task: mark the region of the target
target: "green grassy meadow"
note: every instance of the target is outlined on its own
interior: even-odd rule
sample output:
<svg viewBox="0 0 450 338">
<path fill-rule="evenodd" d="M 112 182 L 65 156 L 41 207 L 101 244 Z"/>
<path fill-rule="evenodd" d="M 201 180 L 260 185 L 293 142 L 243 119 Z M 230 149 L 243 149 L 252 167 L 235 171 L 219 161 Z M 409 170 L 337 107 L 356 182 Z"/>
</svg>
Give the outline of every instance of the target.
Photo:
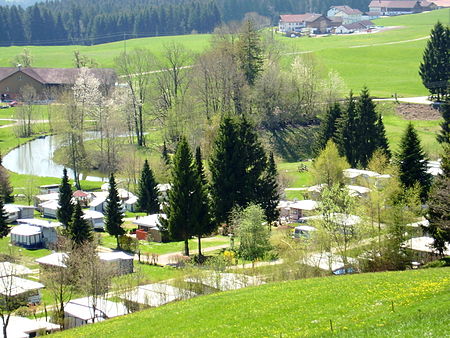
<svg viewBox="0 0 450 338">
<path fill-rule="evenodd" d="M 305 336 L 322 337 L 326 336 L 361 337 L 400 337 L 447 336 L 450 323 L 450 268 L 441 268 L 396 272 L 390 272 L 316 278 L 278 283 L 271 283 L 257 287 L 252 287 L 235 291 L 218 293 L 147 310 L 119 318 L 111 319 L 101 323 L 62 332 L 56 335 L 62 337 L 78 337 L 99 336 L 118 337 L 181 336 L 185 337 L 212 336 L 228 337 L 233 336 L 259 337 L 276 336 Z"/>
<path fill-rule="evenodd" d="M 429 12 L 374 20 L 378 25 L 387 26 L 397 26 L 397 29 L 388 30 L 374 34 L 366 34 L 334 36 L 315 38 L 304 37 L 295 39 L 278 36 L 276 40 L 280 41 L 286 53 L 312 52 L 313 57 L 323 73 L 334 70 L 340 74 L 348 88 L 358 92 L 364 85 L 368 86 L 374 96 L 389 97 L 395 93 L 401 96 L 424 96 L 428 93 L 421 83 L 418 73 L 418 68 L 426 42 L 424 38 L 428 36 L 432 27 L 438 20 L 442 22 L 449 22 L 450 8 Z M 194 54 L 203 51 L 209 46 L 211 35 L 205 34 L 194 35 L 142 38 L 91 46 L 29 46 L 33 59 L 33 65 L 37 67 L 72 67 L 73 51 L 78 49 L 82 54 L 95 59 L 101 67 L 114 67 L 114 58 L 126 49 L 128 51 L 134 48 L 147 48 L 158 57 L 162 55 L 165 46 L 175 42 L 181 44 Z M 11 59 L 22 51 L 23 47 L 1 47 L 0 52 L 0 66 L 11 66 Z M 286 66 L 292 62 L 296 55 L 288 55 L 283 62 Z M 415 39 L 423 39 L 418 41 L 404 42 Z M 358 48 L 354 46 L 365 46 Z"/>
</svg>

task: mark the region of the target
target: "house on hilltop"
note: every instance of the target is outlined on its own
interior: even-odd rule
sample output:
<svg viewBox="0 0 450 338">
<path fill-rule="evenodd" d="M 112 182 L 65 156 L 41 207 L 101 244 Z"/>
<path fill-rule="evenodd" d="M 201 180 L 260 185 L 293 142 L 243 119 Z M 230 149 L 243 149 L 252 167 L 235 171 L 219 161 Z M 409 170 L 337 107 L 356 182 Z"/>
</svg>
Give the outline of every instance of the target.
<svg viewBox="0 0 450 338">
<path fill-rule="evenodd" d="M 344 5 L 346 6 L 334 6 L 330 8 L 327 13 L 327 17 L 341 17 L 342 19 L 342 24 L 350 24 L 356 22 L 358 22 L 362 20 L 362 14 L 363 14 L 360 10 L 351 8 L 351 7 Z"/>
<path fill-rule="evenodd" d="M 379 13 L 384 16 L 390 16 L 406 14 L 418 13 L 430 10 L 438 8 L 435 4 L 427 1 L 418 1 L 400 0 L 394 1 L 376 0 L 372 0 L 369 5 L 369 12 Z"/>
<path fill-rule="evenodd" d="M 330 19 L 320 14 L 312 13 L 304 13 L 306 14 L 284 15 L 280 15 L 279 26 L 279 31 L 284 33 L 308 31 L 312 33 L 328 33 L 331 23 Z"/>
<path fill-rule="evenodd" d="M 54 99 L 58 92 L 74 85 L 75 81 L 80 73 L 80 68 L 45 68 L 23 67 L 20 66 L 16 67 L 0 67 L 0 94 L 5 94 L 5 97 L 12 99 L 19 98 L 21 89 L 27 86 L 34 88 L 39 100 L 45 100 Z M 91 69 L 88 71 L 98 79 L 103 86 L 108 87 L 112 86 L 116 83 L 117 77 L 114 70 L 105 68 Z"/>
</svg>

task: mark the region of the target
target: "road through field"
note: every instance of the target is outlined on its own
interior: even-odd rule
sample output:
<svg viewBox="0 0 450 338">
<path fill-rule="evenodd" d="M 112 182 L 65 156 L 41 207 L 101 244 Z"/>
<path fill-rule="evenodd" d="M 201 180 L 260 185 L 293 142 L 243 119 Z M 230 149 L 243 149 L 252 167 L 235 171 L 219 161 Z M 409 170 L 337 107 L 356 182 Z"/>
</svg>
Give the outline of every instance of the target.
<svg viewBox="0 0 450 338">
<path fill-rule="evenodd" d="M 369 47 L 378 46 L 391 45 L 405 43 L 419 41 L 424 40 L 429 38 L 431 36 L 424 36 L 426 37 L 421 37 L 419 38 L 406 40 L 389 42 L 384 43 L 380 43 L 363 45 L 350 46 L 347 48 L 358 48 Z"/>
</svg>

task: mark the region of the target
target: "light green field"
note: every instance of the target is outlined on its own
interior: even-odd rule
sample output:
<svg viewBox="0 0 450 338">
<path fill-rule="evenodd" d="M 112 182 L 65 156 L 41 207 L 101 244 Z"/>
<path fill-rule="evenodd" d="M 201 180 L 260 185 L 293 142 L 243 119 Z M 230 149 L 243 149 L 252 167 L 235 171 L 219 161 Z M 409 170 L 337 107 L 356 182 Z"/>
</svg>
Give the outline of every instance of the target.
<svg viewBox="0 0 450 338">
<path fill-rule="evenodd" d="M 188 50 L 195 53 L 201 52 L 209 45 L 210 35 L 197 34 L 199 35 L 191 35 L 145 38 L 136 39 L 91 46 L 29 46 L 33 60 L 33 66 L 38 67 L 54 67 L 58 68 L 73 67 L 73 50 L 79 50 L 81 54 L 94 59 L 98 62 L 100 67 L 114 67 L 114 58 L 125 50 L 129 51 L 136 48 L 146 48 L 156 55 L 161 56 L 165 46 L 174 42 L 182 44 Z M 24 47 L 0 47 L 0 66 L 7 67 L 13 66 L 11 61 L 16 55 L 21 53 Z"/>
<path fill-rule="evenodd" d="M 218 337 L 267 337 L 306 336 L 319 337 L 335 335 L 349 337 L 417 337 L 429 336 L 442 337 L 447 336 L 450 323 L 450 268 L 416 270 L 306 279 L 297 281 L 267 284 L 261 286 L 203 296 L 157 308 L 148 310 L 63 332 L 56 335 L 63 337 L 89 337 L 93 336 L 126 337 L 174 336 L 193 337 L 213 336 Z M 330 320 L 334 328 L 331 332 Z"/>
<path fill-rule="evenodd" d="M 444 23 L 449 23 L 450 9 L 444 9 L 439 11 L 374 20 L 377 25 L 390 26 L 399 26 L 399 28 L 373 34 L 367 34 L 332 36 L 317 38 L 309 38 L 305 37 L 296 39 L 286 38 L 280 38 L 292 52 L 302 52 L 311 51 L 316 62 L 326 71 L 334 70 L 338 72 L 344 80 L 348 88 L 358 92 L 365 84 L 370 88 L 372 96 L 389 97 L 396 93 L 400 96 L 424 96 L 428 94 L 418 74 L 418 69 L 426 43 L 426 39 L 422 39 L 428 36 L 432 27 L 438 20 Z M 423 40 L 406 42 L 416 39 Z M 358 48 L 354 46 L 366 46 Z M 296 57 L 291 55 L 290 59 Z"/>
<path fill-rule="evenodd" d="M 449 23 L 450 9 L 443 9 L 439 11 L 374 20 L 378 25 L 389 26 L 397 26 L 398 28 L 374 34 L 368 34 L 333 36 L 317 38 L 310 38 L 306 37 L 294 39 L 279 36 L 277 39 L 285 46 L 285 52 L 289 53 L 310 52 L 321 68 L 322 73 L 332 70 L 336 70 L 344 80 L 348 89 L 353 89 L 356 93 L 366 84 L 373 95 L 387 97 L 396 93 L 400 96 L 424 96 L 428 93 L 421 83 L 418 73 L 418 68 L 426 42 L 426 40 L 404 42 L 406 41 L 424 38 L 428 36 L 433 25 L 439 20 L 444 23 Z M 173 42 L 181 43 L 189 50 L 197 54 L 209 46 L 211 35 L 187 35 L 183 36 L 143 38 L 92 46 L 30 46 L 34 67 L 72 67 L 73 51 L 79 49 L 81 53 L 98 61 L 100 67 L 113 67 L 115 57 L 125 50 L 130 50 L 134 48 L 147 48 L 158 56 L 162 55 L 164 46 Z M 23 47 L 1 47 L 0 52 L 0 66 L 11 66 L 11 59 L 22 51 Z M 290 64 L 296 55 L 288 55 L 283 62 L 286 65 Z M 356 46 L 367 46 L 359 48 L 349 48 Z"/>
</svg>

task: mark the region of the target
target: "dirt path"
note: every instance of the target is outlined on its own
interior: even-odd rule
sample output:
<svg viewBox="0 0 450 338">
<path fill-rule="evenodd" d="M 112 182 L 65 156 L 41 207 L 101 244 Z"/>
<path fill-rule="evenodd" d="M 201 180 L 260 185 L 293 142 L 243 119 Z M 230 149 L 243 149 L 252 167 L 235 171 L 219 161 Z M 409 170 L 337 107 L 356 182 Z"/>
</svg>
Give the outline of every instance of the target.
<svg viewBox="0 0 450 338">
<path fill-rule="evenodd" d="M 424 40 L 429 38 L 429 36 L 427 36 L 423 37 L 414 39 L 398 41 L 389 42 L 383 43 L 370 44 L 364 45 L 350 46 L 347 48 L 359 48 L 368 47 L 379 46 L 390 45 L 399 44 Z"/>
</svg>

